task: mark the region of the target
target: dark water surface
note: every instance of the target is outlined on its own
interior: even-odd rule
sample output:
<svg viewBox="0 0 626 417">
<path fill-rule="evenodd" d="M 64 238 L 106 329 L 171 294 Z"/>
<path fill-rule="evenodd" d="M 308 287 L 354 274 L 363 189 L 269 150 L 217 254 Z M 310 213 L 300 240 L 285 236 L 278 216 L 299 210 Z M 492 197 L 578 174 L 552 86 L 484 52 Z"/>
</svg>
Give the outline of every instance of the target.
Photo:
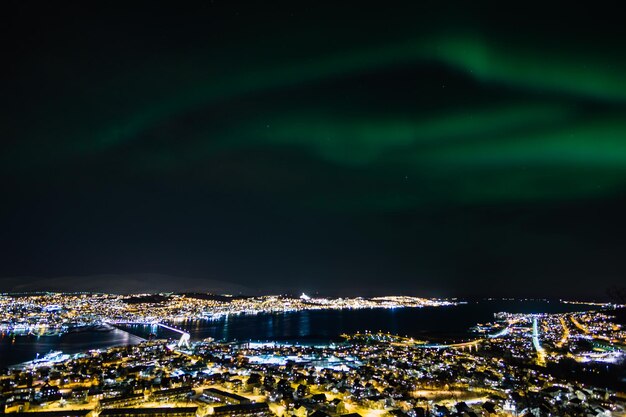
<svg viewBox="0 0 626 417">
<path fill-rule="evenodd" d="M 140 343 L 143 339 L 125 331 L 113 328 L 107 331 L 100 330 L 96 331 L 84 331 L 68 333 L 58 336 L 26 336 L 0 335 L 0 368 L 10 365 L 35 359 L 38 353 L 41 357 L 51 351 L 62 351 L 66 353 L 76 353 L 94 349 L 104 349 L 112 346 L 134 344 Z"/>
<path fill-rule="evenodd" d="M 492 321 L 495 313 L 503 311 L 518 313 L 558 313 L 594 309 L 593 306 L 537 301 L 497 301 L 473 302 L 454 306 L 418 308 L 308 311 L 274 314 L 242 315 L 224 317 L 214 321 L 198 320 L 170 323 L 191 333 L 192 341 L 209 337 L 219 340 L 299 341 L 306 342 L 339 340 L 341 334 L 367 330 L 388 332 L 413 337 L 431 339 L 468 336 L 468 329 L 476 324 Z M 86 331 L 56 336 L 3 336 L 0 340 L 0 368 L 34 359 L 37 354 L 43 355 L 53 350 L 60 350 L 66 353 L 75 353 L 91 349 L 106 348 L 112 346 L 138 343 L 152 333 L 161 338 L 177 337 L 176 333 L 166 329 L 138 325 L 105 331 Z"/>
</svg>

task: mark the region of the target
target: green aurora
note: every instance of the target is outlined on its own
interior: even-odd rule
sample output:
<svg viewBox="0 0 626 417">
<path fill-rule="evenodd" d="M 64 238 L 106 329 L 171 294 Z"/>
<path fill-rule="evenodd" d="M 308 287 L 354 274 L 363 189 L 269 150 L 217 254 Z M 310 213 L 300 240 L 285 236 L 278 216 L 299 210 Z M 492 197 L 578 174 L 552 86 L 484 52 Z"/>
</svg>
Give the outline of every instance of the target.
<svg viewBox="0 0 626 417">
<path fill-rule="evenodd" d="M 120 109 L 104 120 L 91 120 L 102 116 L 87 113 L 88 125 L 68 127 L 65 133 L 47 130 L 47 134 L 61 139 L 52 146 L 40 137 L 44 132 L 28 132 L 30 126 L 22 126 L 23 139 L 5 154 L 3 165 L 14 170 L 30 170 L 33 165 L 62 163 L 65 159 L 112 152 L 144 137 L 146 132 L 160 129 L 161 125 L 207 108 L 257 95 L 271 95 L 284 90 L 306 90 L 325 81 L 409 64 L 415 67 L 425 63 L 444 66 L 478 90 L 504 90 L 508 96 L 506 103 L 491 105 L 479 102 L 469 108 L 443 104 L 427 110 L 405 111 L 402 117 L 381 114 L 382 103 L 364 104 L 358 96 L 350 109 L 333 109 L 333 96 L 322 97 L 321 110 L 306 108 L 298 111 L 282 100 L 272 104 L 274 108 L 261 108 L 262 116 L 243 114 L 215 132 L 209 125 L 176 140 L 185 142 L 180 151 L 162 150 L 146 141 L 148 162 L 143 154 L 139 163 L 148 172 L 174 168 L 177 163 L 187 164 L 190 158 L 201 164 L 202 159 L 228 148 L 292 148 L 341 166 L 367 166 L 385 176 L 391 165 L 410 176 L 419 175 L 426 167 L 446 166 L 436 176 L 460 176 L 471 184 L 475 181 L 472 172 L 508 175 L 510 164 L 527 167 L 527 182 L 517 172 L 512 179 L 521 186 L 518 198 L 577 196 L 613 191 L 625 181 L 626 129 L 623 110 L 626 99 L 626 63 L 611 57 L 595 59 L 548 54 L 513 46 L 504 49 L 472 35 L 399 42 L 379 47 L 346 51 L 339 56 L 327 55 L 274 68 L 254 67 L 234 75 L 210 75 L 174 89 L 157 89 L 159 96 L 147 102 L 141 97 L 128 96 L 127 109 Z M 551 165 L 570 177 L 569 167 L 584 167 L 585 181 L 552 181 L 555 187 L 567 186 L 567 190 L 556 190 L 547 185 L 538 188 L 535 194 L 530 189 Z M 408 110 L 430 100 L 415 94 L 414 103 L 407 104 Z M 31 150 L 40 140 L 47 152 L 33 155 Z M 598 169 L 597 184 L 589 184 L 589 170 Z M 98 91 L 94 100 L 110 101 L 106 91 Z M 609 117 L 588 107 L 607 106 Z M 143 89 L 153 89 L 149 80 L 136 80 Z M 517 198 L 514 192 L 504 192 L 503 199 Z M 495 190 L 482 195 L 497 198 L 499 193 Z M 467 187 L 461 186 L 461 196 L 468 197 Z M 59 112 L 57 108 L 42 111 Z"/>
<path fill-rule="evenodd" d="M 550 230 L 544 233 L 511 222 L 510 210 L 529 211 L 539 224 L 552 224 L 562 206 L 584 216 L 598 213 L 603 202 L 622 201 L 626 187 L 626 58 L 620 25 L 595 23 L 587 29 L 568 30 L 592 19 L 576 9 L 556 23 L 552 14 L 530 25 L 534 13 L 529 9 L 500 22 L 468 6 L 409 7 L 405 10 L 362 9 L 352 22 L 352 7 L 321 8 L 304 17 L 287 11 L 243 13 L 223 4 L 217 12 L 204 11 L 195 16 L 155 11 L 145 31 L 134 21 L 143 13 L 105 15 L 120 27 L 112 32 L 106 20 L 75 19 L 47 10 L 66 25 L 52 26 L 52 20 L 22 18 L 34 12 L 24 5 L 11 28 L 15 39 L 23 39 L 11 60 L 13 73 L 5 81 L 4 143 L 0 161 L 10 202 L 2 209 L 12 227 L 6 237 L 11 240 L 26 220 L 24 206 L 50 203 L 57 195 L 68 198 L 66 216 L 87 212 L 99 195 L 111 201 L 112 216 L 141 212 L 142 198 L 153 191 L 200 207 L 197 212 L 172 202 L 137 230 L 147 229 L 167 218 L 166 213 L 193 211 L 188 221 L 226 213 L 232 208 L 214 200 L 227 195 L 238 208 L 255 205 L 270 218 L 290 215 L 355 226 L 365 241 L 380 242 L 382 252 L 397 253 L 404 272 L 440 277 L 459 275 L 436 263 L 403 252 L 403 244 L 427 252 L 431 241 L 437 260 L 457 256 L 464 248 L 443 242 L 457 239 L 454 229 L 463 230 L 463 239 L 480 233 L 491 237 L 477 243 L 477 259 L 497 259 L 492 243 L 520 229 L 520 247 L 551 247 L 553 238 L 569 248 L 589 233 Z M 395 216 L 411 218 L 406 232 L 389 219 Z M 516 246 L 512 243 L 506 255 L 521 264 Z M 444 225 L 439 213 L 451 213 L 455 227 Z M 611 241 L 616 252 L 624 243 L 616 233 Z M 458 269 L 471 270 L 475 261 L 466 261 Z M 106 215 L 96 209 L 98 219 L 107 224 Z M 201 219 L 198 230 L 211 229 Z M 570 255 L 562 255 L 550 271 Z M 412 233 L 425 237 L 418 242 Z"/>
</svg>

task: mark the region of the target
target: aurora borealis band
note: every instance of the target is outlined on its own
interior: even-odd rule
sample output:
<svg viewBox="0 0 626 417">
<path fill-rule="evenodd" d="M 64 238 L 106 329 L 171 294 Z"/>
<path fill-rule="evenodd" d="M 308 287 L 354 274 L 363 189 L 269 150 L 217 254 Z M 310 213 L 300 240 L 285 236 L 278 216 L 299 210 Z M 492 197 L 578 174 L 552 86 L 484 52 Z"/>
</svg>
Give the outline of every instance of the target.
<svg viewBox="0 0 626 417">
<path fill-rule="evenodd" d="M 374 294 L 387 291 L 422 295 L 603 295 L 607 288 L 621 283 L 626 272 L 626 54 L 626 30 L 617 13 L 587 5 L 522 6 L 505 10 L 486 3 L 441 2 L 325 5 L 309 1 L 250 5 L 217 1 L 188 5 L 136 1 L 132 6 L 36 3 L 11 1 L 5 6 L 5 74 L 3 78 L 0 167 L 3 180 L 0 277 L 46 277 L 149 273 L 227 281 L 256 290 Z"/>
</svg>

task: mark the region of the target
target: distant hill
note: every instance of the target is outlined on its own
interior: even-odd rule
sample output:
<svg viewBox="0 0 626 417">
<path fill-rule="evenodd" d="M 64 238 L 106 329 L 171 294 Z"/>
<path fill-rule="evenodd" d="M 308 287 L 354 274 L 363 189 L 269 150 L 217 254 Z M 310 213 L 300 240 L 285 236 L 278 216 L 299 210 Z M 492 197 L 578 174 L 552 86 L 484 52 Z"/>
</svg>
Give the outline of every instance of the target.
<svg viewBox="0 0 626 417">
<path fill-rule="evenodd" d="M 244 299 L 249 298 L 249 293 L 241 293 L 241 295 L 236 295 L 232 297 L 229 297 L 217 294 L 211 293 L 184 292 L 179 294 L 186 296 L 188 298 L 192 298 L 205 300 L 222 301 L 231 301 L 235 299 Z"/>
<path fill-rule="evenodd" d="M 68 292 L 100 292 L 126 294 L 165 292 L 197 292 L 218 294 L 249 295 L 256 294 L 256 290 L 237 284 L 211 279 L 189 278 L 158 274 L 147 273 L 143 274 L 106 274 L 83 276 L 46 277 L 16 277 L 0 278 L 0 292 L 26 292 L 45 291 Z"/>
</svg>

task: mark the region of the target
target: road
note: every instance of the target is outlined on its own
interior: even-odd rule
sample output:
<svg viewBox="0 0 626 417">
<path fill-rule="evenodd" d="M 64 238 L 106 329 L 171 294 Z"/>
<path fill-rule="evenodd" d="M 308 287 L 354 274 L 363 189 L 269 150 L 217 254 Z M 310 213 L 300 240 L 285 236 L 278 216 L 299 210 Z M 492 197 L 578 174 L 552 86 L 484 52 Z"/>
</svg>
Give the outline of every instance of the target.
<svg viewBox="0 0 626 417">
<path fill-rule="evenodd" d="M 576 319 L 573 315 L 569 317 L 571 318 L 570 319 L 575 326 L 585 334 L 590 334 L 589 329 L 576 320 Z"/>
<path fill-rule="evenodd" d="M 569 329 L 567 325 L 565 320 L 560 315 L 559 320 L 561 325 L 563 329 L 563 334 L 561 340 L 554 345 L 558 348 L 564 347 L 565 342 L 566 344 L 570 335 Z"/>
</svg>

